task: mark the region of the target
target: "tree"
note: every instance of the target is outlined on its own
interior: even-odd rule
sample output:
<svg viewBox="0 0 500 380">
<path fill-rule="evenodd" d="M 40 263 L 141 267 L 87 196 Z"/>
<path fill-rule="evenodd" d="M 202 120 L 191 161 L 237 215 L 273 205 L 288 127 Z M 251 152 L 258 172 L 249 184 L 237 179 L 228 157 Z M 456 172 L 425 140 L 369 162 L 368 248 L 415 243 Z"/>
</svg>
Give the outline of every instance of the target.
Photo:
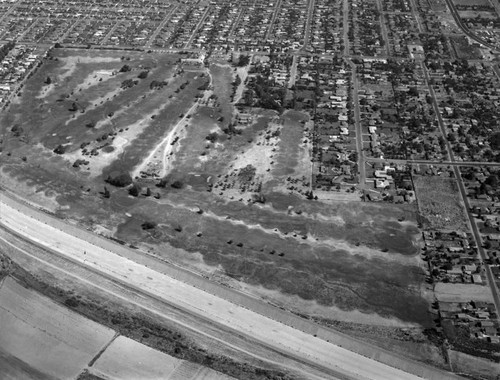
<svg viewBox="0 0 500 380">
<path fill-rule="evenodd" d="M 103 197 L 106 198 L 110 198 L 110 192 L 106 186 L 104 186 Z"/>
<path fill-rule="evenodd" d="M 140 187 L 136 184 L 134 183 L 130 188 L 128 192 L 129 192 L 129 195 L 136 197 L 139 195 L 140 191 Z"/>
<path fill-rule="evenodd" d="M 165 188 L 167 186 L 168 182 L 167 178 L 162 178 L 158 184 L 155 185 L 160 188 Z"/>
<path fill-rule="evenodd" d="M 499 180 L 497 175 L 493 174 L 486 178 L 485 183 L 490 186 L 496 189 L 497 188 L 499 184 Z"/>
<path fill-rule="evenodd" d="M 238 75 L 236 75 L 236 77 L 233 83 L 234 87 L 238 87 L 241 83 L 242 82 L 240 76 Z"/>
<path fill-rule="evenodd" d="M 156 228 L 157 224 L 154 222 L 150 221 L 146 221 L 141 224 L 141 228 L 144 230 L 148 230 Z"/>
<path fill-rule="evenodd" d="M 490 144 L 491 148 L 496 150 L 500 148 L 500 132 L 499 132 L 492 134 L 490 138 Z"/>
<path fill-rule="evenodd" d="M 146 79 L 148 75 L 149 71 L 145 70 L 147 71 L 142 71 L 138 76 L 139 79 Z"/>
<path fill-rule="evenodd" d="M 106 182 L 116 187 L 125 187 L 133 183 L 131 176 L 127 173 L 117 172 L 113 172 L 107 176 Z"/>
<path fill-rule="evenodd" d="M 11 129 L 12 134 L 16 137 L 20 137 L 24 132 L 24 129 L 20 126 L 17 124 L 15 124 Z"/>
<path fill-rule="evenodd" d="M 66 149 L 64 146 L 60 144 L 61 145 L 59 145 L 55 148 L 53 152 L 57 154 L 60 154 L 61 155 L 65 153 Z"/>
<path fill-rule="evenodd" d="M 251 56 L 247 55 L 240 54 L 238 60 L 237 65 L 238 67 L 242 67 L 247 66 L 250 62 L 250 57 Z"/>
<path fill-rule="evenodd" d="M 146 190 L 145 196 L 149 196 L 148 197 L 152 195 L 152 192 L 150 188 L 148 186 Z"/>
<path fill-rule="evenodd" d="M 131 67 L 128 65 L 127 64 L 123 65 L 120 69 L 119 72 L 126 72 L 131 71 Z"/>
<path fill-rule="evenodd" d="M 183 183 L 181 181 L 177 180 L 178 181 L 174 181 L 171 185 L 171 187 L 172 187 L 176 189 L 181 189 L 183 187 Z"/>
<path fill-rule="evenodd" d="M 216 142 L 218 138 L 218 134 L 215 132 L 214 132 L 210 133 L 210 134 L 206 136 L 206 140 L 210 141 L 210 142 L 214 143 Z"/>
<path fill-rule="evenodd" d="M 52 82 L 52 80 L 50 76 L 47 76 L 46 81 L 45 79 L 45 84 L 50 85 Z"/>
<path fill-rule="evenodd" d="M 260 203 L 265 204 L 266 200 L 265 196 L 260 191 L 260 193 L 252 195 L 252 199 L 254 203 Z"/>
</svg>

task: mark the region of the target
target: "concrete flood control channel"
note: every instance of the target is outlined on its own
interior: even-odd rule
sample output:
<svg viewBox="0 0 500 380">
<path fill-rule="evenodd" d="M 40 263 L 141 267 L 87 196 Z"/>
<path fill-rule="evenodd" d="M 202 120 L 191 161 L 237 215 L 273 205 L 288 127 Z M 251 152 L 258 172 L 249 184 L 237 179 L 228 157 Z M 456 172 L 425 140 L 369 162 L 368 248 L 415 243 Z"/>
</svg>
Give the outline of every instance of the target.
<svg viewBox="0 0 500 380">
<path fill-rule="evenodd" d="M 364 357 L 377 360 L 371 364 L 384 363 L 393 366 L 429 379 L 457 378 L 457 377 L 430 367 L 411 361 L 369 345 L 364 342 L 357 341 L 340 333 L 330 330 L 286 312 L 278 309 L 245 295 L 210 282 L 195 274 L 167 264 L 154 259 L 145 255 L 137 255 L 136 251 L 131 250 L 56 219 L 49 215 L 32 209 L 11 199 L 6 197 L 2 194 L 1 201 L 4 205 L 4 209 L 12 208 L 20 211 L 37 221 L 61 230 L 77 239 L 94 245 L 98 251 L 105 250 L 126 260 L 134 260 L 134 268 L 138 263 L 143 271 L 155 273 L 155 276 L 161 275 L 157 272 L 143 268 L 154 267 L 167 274 L 173 280 L 180 285 L 180 282 L 206 292 L 206 296 L 216 294 L 218 299 L 229 300 L 234 306 L 238 305 L 244 309 L 255 311 L 254 318 L 259 319 L 258 315 L 269 317 L 268 323 L 274 324 L 272 321 L 279 321 L 282 325 L 278 333 L 281 334 L 290 327 L 300 335 L 299 331 L 304 332 L 303 339 L 312 340 L 306 336 L 314 336 L 315 345 L 324 346 L 319 342 L 336 342 L 326 345 L 335 350 L 347 354 L 346 349 L 360 354 L 359 361 Z M 228 301 L 218 300 L 223 303 Z M 234 307 L 228 307 L 234 311 Z"/>
</svg>

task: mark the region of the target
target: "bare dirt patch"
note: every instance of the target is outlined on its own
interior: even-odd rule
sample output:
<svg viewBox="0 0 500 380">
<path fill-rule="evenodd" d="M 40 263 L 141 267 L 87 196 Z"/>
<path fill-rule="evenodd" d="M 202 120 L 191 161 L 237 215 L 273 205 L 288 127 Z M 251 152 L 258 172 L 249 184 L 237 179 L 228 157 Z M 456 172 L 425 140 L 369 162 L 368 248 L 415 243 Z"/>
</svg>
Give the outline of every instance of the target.
<svg viewBox="0 0 500 380">
<path fill-rule="evenodd" d="M 467 231 L 467 225 L 464 207 L 461 202 L 456 181 L 453 179 L 434 176 L 416 176 L 414 180 L 420 214 L 424 219 L 426 226 L 432 229 L 439 229 L 461 231 Z"/>
</svg>

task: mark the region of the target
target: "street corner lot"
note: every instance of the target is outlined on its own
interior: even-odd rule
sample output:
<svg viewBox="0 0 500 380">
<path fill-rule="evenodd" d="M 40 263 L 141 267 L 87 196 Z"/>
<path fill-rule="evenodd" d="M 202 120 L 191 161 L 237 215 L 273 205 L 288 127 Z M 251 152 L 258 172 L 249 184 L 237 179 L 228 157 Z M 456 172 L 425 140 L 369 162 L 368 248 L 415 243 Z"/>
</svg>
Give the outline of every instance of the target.
<svg viewBox="0 0 500 380">
<path fill-rule="evenodd" d="M 464 206 L 461 202 L 457 184 L 455 179 L 438 176 L 415 176 L 414 181 L 415 189 L 418 200 L 419 211 L 428 227 L 435 229 L 443 229 L 463 231 L 468 231 Z"/>
<path fill-rule="evenodd" d="M 35 378 L 58 378 L 63 379 L 76 378 L 81 371 L 91 360 L 113 337 L 114 331 L 85 318 L 56 303 L 32 290 L 25 288 L 11 278 L 7 278 L 0 289 L 0 319 L 1 323 L 0 342 L 2 360 L 0 360 L 0 374 L 5 368 L 16 378 L 30 374 Z"/>
</svg>

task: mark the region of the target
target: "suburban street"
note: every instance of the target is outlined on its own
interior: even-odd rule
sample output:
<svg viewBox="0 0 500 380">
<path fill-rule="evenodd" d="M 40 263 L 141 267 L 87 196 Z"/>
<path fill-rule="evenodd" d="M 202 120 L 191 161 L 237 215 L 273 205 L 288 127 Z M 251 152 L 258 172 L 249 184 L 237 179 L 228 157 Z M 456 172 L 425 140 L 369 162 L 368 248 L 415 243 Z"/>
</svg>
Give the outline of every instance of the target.
<svg viewBox="0 0 500 380">
<path fill-rule="evenodd" d="M 310 37 L 310 32 L 312 21 L 314 14 L 314 10 L 315 0 L 309 0 L 308 7 L 308 11 L 306 24 L 304 36 L 303 45 L 301 49 L 302 51 L 306 49 L 307 49 Z"/>
<path fill-rule="evenodd" d="M 382 159 L 370 157 L 366 157 L 365 161 L 368 162 L 388 163 L 401 164 L 405 165 L 407 164 L 443 166 L 474 166 L 481 167 L 485 166 L 490 167 L 500 167 L 500 163 L 496 162 L 484 162 L 462 161 L 438 161 L 426 160 L 422 160 L 390 159 Z"/>
<path fill-rule="evenodd" d="M 358 155 L 359 186 L 362 190 L 365 186 L 366 178 L 365 157 L 363 147 L 363 142 L 361 120 L 360 116 L 359 101 L 359 86 L 356 71 L 356 65 L 350 60 L 348 60 L 349 65 L 350 64 L 352 72 L 352 91 L 354 110 L 354 122 L 356 130 L 356 143 Z"/>
<path fill-rule="evenodd" d="M 64 232 L 64 223 L 55 221 L 56 227 L 52 226 L 52 218 L 17 202 L 1 194 L 0 199 L 0 224 L 36 244 L 87 267 L 90 271 L 99 272 L 126 286 L 153 296 L 190 313 L 206 318 L 231 330 L 246 335 L 278 351 L 294 357 L 298 362 L 313 365 L 325 373 L 328 378 L 362 379 L 418 379 L 419 377 L 358 354 L 320 338 L 320 333 L 310 334 L 217 296 L 144 265 L 140 264 L 109 249 L 109 242 L 95 235 L 90 243 L 85 237 L 89 234 L 83 230 L 80 236 Z M 423 365 L 418 368 L 424 378 L 436 379 L 457 378 L 456 376 Z M 415 369 L 415 363 L 406 363 L 407 367 Z M 103 240 L 104 248 L 98 243 Z M 292 317 L 290 323 L 295 323 Z"/>
<path fill-rule="evenodd" d="M 485 270 L 488 284 L 492 294 L 497 314 L 498 316 L 500 309 L 500 298 L 491 270 L 488 265 L 483 264 L 486 260 L 487 256 L 482 246 L 483 246 L 482 240 L 476 223 L 473 216 L 469 211 L 471 207 L 467 195 L 460 171 L 460 166 L 464 166 L 464 162 L 458 163 L 455 159 L 453 150 L 449 141 L 446 137 L 447 136 L 444 123 L 437 103 L 436 96 L 433 87 L 429 83 L 429 77 L 426 66 L 422 64 L 426 82 L 433 100 L 433 105 L 437 118 L 439 127 L 444 138 L 445 136 L 446 147 L 448 154 L 451 163 L 457 163 L 457 165 L 452 165 L 459 190 L 465 210 L 464 211 L 467 216 L 481 259 L 483 266 Z M 478 165 L 482 165 L 482 163 L 475 163 Z"/>
</svg>

